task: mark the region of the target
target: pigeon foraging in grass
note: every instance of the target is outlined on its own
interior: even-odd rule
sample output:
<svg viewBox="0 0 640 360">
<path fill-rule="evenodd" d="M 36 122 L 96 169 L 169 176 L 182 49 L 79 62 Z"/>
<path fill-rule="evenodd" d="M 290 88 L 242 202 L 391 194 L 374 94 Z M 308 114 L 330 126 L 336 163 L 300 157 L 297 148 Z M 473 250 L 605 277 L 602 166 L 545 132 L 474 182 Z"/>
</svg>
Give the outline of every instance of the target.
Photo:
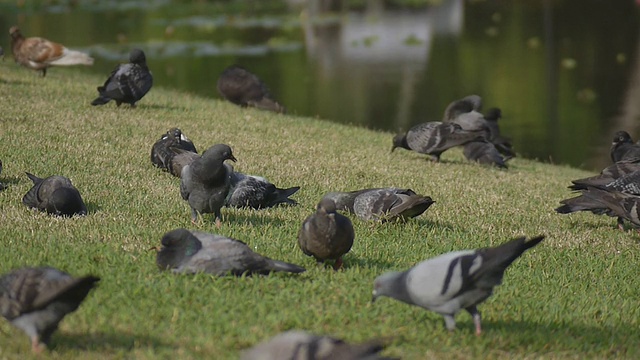
<svg viewBox="0 0 640 360">
<path fill-rule="evenodd" d="M 259 109 L 282 113 L 286 112 L 285 108 L 273 99 L 266 86 L 258 76 L 239 66 L 234 65 L 225 69 L 220 76 L 217 82 L 217 89 L 220 95 L 227 100 L 237 105 L 244 107 L 254 107 Z"/>
<path fill-rule="evenodd" d="M 191 231 L 181 228 L 166 232 L 161 241 L 163 247 L 157 252 L 156 263 L 161 270 L 170 270 L 175 273 L 207 273 L 219 276 L 232 275 L 268 274 L 272 272 L 281 272 L 300 273 L 306 271 L 302 267 L 292 264 L 268 258 L 252 251 L 244 242 L 219 235 L 196 231 Z"/>
<path fill-rule="evenodd" d="M 263 177 L 252 175 L 248 175 L 234 171 L 231 174 L 231 188 L 225 202 L 225 206 L 229 207 L 261 209 L 277 206 L 281 204 L 295 205 L 298 203 L 289 197 L 298 191 L 301 187 L 294 187 L 283 189 L 278 188 Z"/>
<path fill-rule="evenodd" d="M 103 85 L 98 87 L 99 96 L 91 102 L 92 105 L 103 105 L 114 99 L 118 107 L 123 103 L 129 103 L 131 107 L 135 107 L 137 102 L 145 96 L 151 88 L 153 84 L 153 77 L 147 66 L 145 53 L 139 49 L 133 49 L 130 53 L 129 59 L 130 63 L 117 65 Z"/>
<path fill-rule="evenodd" d="M 75 278 L 66 273 L 50 267 L 43 267 L 39 268 L 20 268 L 0 277 L 0 309 L 2 316 L 27 334 L 31 340 L 33 353 L 44 351 L 59 323 L 66 315 L 76 310 L 92 289 L 100 279 L 94 276 Z"/>
<path fill-rule="evenodd" d="M 89 65 L 93 65 L 94 59 L 82 52 L 68 49 L 61 44 L 50 41 L 40 37 L 33 37 L 25 38 L 17 26 L 10 27 L 11 45 L 13 56 L 16 62 L 25 67 L 41 72 L 43 78 L 46 76 L 47 68 L 53 66 Z"/>
<path fill-rule="evenodd" d="M 456 328 L 455 315 L 463 309 L 470 313 L 473 318 L 477 335 L 481 335 L 481 315 L 476 306 L 491 296 L 495 286 L 500 285 L 505 271 L 524 251 L 537 245 L 543 240 L 545 236 L 539 236 L 528 240 L 524 236 L 514 239 L 496 247 L 450 252 L 421 262 L 406 271 L 385 273 L 375 279 L 372 301 L 382 296 L 387 296 L 411 305 L 415 305 L 440 314 L 444 317 L 446 327 L 450 332 Z"/>
<path fill-rule="evenodd" d="M 28 207 L 44 211 L 50 214 L 62 216 L 87 215 L 87 208 L 79 192 L 71 182 L 71 180 L 63 176 L 51 176 L 43 179 L 27 172 L 27 176 L 31 179 L 34 185 L 23 197 L 22 202 Z"/>
<path fill-rule="evenodd" d="M 392 153 L 397 147 L 415 151 L 419 153 L 430 155 L 430 159 L 437 162 L 443 152 L 456 146 L 462 145 L 470 141 L 477 139 L 484 139 L 485 131 L 465 131 L 459 124 L 438 122 L 429 122 L 416 125 L 405 133 L 397 134 L 393 139 Z"/>
</svg>

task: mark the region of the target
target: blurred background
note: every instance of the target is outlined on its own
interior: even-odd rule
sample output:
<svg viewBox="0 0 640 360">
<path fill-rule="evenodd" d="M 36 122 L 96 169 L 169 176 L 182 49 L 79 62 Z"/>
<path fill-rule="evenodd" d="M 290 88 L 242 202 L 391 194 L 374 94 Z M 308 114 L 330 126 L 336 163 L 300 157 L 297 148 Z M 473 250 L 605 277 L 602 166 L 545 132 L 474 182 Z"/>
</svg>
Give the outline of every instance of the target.
<svg viewBox="0 0 640 360">
<path fill-rule="evenodd" d="M 496 106 L 503 109 L 502 132 L 513 139 L 515 150 L 524 157 L 598 171 L 610 163 L 609 148 L 615 130 L 628 130 L 635 139 L 640 135 L 640 110 L 639 5 L 633 0 L 350 0 L 341 1 L 269 0 L 185 1 L 169 0 L 21 0 L 0 2 L 0 27 L 7 34 L 0 37 L 8 61 L 12 61 L 8 29 L 17 24 L 25 36 L 41 36 L 91 54 L 96 60 L 95 66 L 51 71 L 84 71 L 107 76 L 117 63 L 126 62 L 132 46 L 144 49 L 157 86 L 169 87 L 212 98 L 219 98 L 215 87 L 218 75 L 226 67 L 237 62 L 260 76 L 268 85 L 275 98 L 287 107 L 289 114 L 315 117 L 383 131 L 398 132 L 420 122 L 440 120 L 447 103 L 470 94 L 482 95 L 485 109 Z M 87 94 L 87 105 L 96 94 Z"/>
</svg>

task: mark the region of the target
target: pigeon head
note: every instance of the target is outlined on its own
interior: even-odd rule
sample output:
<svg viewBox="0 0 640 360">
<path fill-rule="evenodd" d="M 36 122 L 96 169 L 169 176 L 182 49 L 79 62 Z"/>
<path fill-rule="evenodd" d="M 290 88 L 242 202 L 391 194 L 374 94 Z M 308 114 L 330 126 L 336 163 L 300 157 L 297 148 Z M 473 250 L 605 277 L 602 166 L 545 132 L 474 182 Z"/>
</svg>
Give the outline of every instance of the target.
<svg viewBox="0 0 640 360">
<path fill-rule="evenodd" d="M 135 48 L 130 52 L 129 60 L 131 63 L 136 64 L 145 65 L 146 63 L 146 58 L 145 54 L 141 49 Z"/>
<path fill-rule="evenodd" d="M 83 216 L 87 214 L 86 206 L 83 201 L 80 194 L 77 189 L 70 187 L 62 187 L 55 190 L 51 195 L 47 204 L 46 209 L 46 213 L 62 216 L 72 216 L 76 214 Z"/>
<path fill-rule="evenodd" d="M 489 121 L 498 121 L 502 116 L 501 110 L 498 108 L 491 108 L 487 110 L 485 115 L 485 119 Z"/>
<path fill-rule="evenodd" d="M 401 133 L 403 134 L 399 134 L 395 135 L 392 141 L 393 145 L 392 144 L 391 152 L 392 152 L 396 149 L 394 148 L 400 147 L 406 149 L 410 149 L 406 138 L 407 133 Z"/>
<path fill-rule="evenodd" d="M 332 214 L 336 212 L 336 206 L 335 202 L 331 199 L 327 198 L 324 198 L 318 203 L 317 207 L 317 211 L 329 214 Z"/>
<path fill-rule="evenodd" d="M 181 139 L 183 135 L 181 130 L 178 128 L 171 128 L 167 133 L 168 136 L 172 136 L 177 139 Z"/>
<path fill-rule="evenodd" d="M 230 160 L 236 163 L 237 159 L 233 155 L 231 148 L 225 144 L 216 144 L 205 151 L 202 156 L 204 159 L 216 158 L 224 160 Z"/>
<path fill-rule="evenodd" d="M 403 273 L 401 272 L 388 272 L 377 277 L 374 281 L 374 288 L 372 294 L 372 298 L 371 303 L 375 302 L 379 297 L 384 296 L 396 298 L 402 293 L 406 292 L 406 288 L 404 291 L 402 288 L 402 282 L 398 281 Z"/>
<path fill-rule="evenodd" d="M 632 143 L 633 141 L 630 136 L 628 132 L 624 131 L 619 131 L 614 134 L 612 145 L 628 143 Z"/>
<path fill-rule="evenodd" d="M 22 35 L 20 29 L 16 26 L 12 26 L 9 31 L 9 33 L 12 39 L 14 39 L 14 40 L 22 37 Z"/>
<path fill-rule="evenodd" d="M 179 267 L 181 263 L 195 254 L 202 248 L 201 242 L 189 231 L 183 228 L 179 228 L 166 233 L 161 240 L 162 248 L 157 252 L 156 262 L 157 266 L 162 270 L 170 269 Z"/>
</svg>

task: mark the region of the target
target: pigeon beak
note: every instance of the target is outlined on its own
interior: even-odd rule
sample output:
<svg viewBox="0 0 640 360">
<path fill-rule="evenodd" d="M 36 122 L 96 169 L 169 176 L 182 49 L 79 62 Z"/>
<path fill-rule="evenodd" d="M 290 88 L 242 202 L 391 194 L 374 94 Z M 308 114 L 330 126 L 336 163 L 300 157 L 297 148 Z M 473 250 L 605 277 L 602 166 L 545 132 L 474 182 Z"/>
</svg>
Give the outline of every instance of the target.
<svg viewBox="0 0 640 360">
<path fill-rule="evenodd" d="M 154 251 L 159 252 L 161 250 L 159 246 L 156 246 L 152 247 L 146 250 L 149 251 L 156 250 Z"/>
<path fill-rule="evenodd" d="M 234 162 L 237 162 L 237 159 L 231 154 L 228 159 Z"/>
</svg>

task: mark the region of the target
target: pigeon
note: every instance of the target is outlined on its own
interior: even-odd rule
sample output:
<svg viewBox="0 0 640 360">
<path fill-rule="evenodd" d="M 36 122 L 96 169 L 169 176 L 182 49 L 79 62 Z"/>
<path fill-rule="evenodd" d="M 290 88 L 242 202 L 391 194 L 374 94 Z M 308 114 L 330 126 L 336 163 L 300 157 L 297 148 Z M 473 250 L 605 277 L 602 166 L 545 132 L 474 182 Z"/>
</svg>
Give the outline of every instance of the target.
<svg viewBox="0 0 640 360">
<path fill-rule="evenodd" d="M 71 182 L 71 180 L 63 176 L 51 176 L 43 179 L 27 172 L 26 174 L 34 185 L 24 196 L 22 200 L 23 204 L 30 208 L 34 208 L 54 215 L 63 216 L 68 216 L 79 215 L 83 216 L 87 214 L 87 208 L 81 197 L 80 193 Z"/>
<path fill-rule="evenodd" d="M 417 194 L 412 189 L 386 188 L 375 188 L 352 191 L 350 192 L 329 192 L 322 198 L 334 200 L 337 210 L 347 211 L 353 213 L 363 220 L 371 220 L 388 221 L 398 219 L 404 220 L 418 216 L 425 212 L 434 202 L 431 197 Z"/>
<path fill-rule="evenodd" d="M 248 175 L 234 171 L 231 174 L 231 188 L 225 202 L 225 206 L 229 207 L 242 208 L 264 209 L 276 206 L 282 204 L 297 205 L 297 202 L 289 197 L 295 193 L 301 188 L 297 186 L 285 189 L 278 188 L 263 177 L 252 175 Z"/>
<path fill-rule="evenodd" d="M 233 155 L 230 147 L 225 144 L 217 144 L 206 150 L 203 155 L 184 167 L 181 172 L 180 192 L 184 200 L 187 200 L 191 209 L 191 221 L 195 224 L 198 214 L 213 213 L 215 217 L 217 227 L 221 226 L 221 215 L 220 210 L 224 204 L 226 198 L 230 189 L 230 175 L 233 170 L 224 164 L 225 160 L 237 161 Z"/>
<path fill-rule="evenodd" d="M 249 106 L 264 110 L 267 110 L 279 113 L 285 113 L 286 109 L 272 98 L 265 84 L 256 75 L 236 64 L 225 69 L 220 76 L 217 82 L 217 89 L 220 95 L 225 99 L 237 105 L 244 107 Z"/>
<path fill-rule="evenodd" d="M 444 317 L 446 327 L 450 332 L 455 329 L 455 314 L 464 309 L 472 315 L 476 330 L 476 336 L 481 334 L 481 316 L 476 306 L 492 295 L 493 288 L 502 282 L 503 275 L 508 266 L 525 251 L 537 245 L 543 240 L 545 236 L 538 236 L 529 240 L 524 237 L 516 238 L 496 247 L 451 252 L 424 261 L 403 272 L 391 272 L 383 274 L 375 279 L 372 301 L 382 296 L 390 297 L 408 304 L 415 305 L 440 314 Z"/>
<path fill-rule="evenodd" d="M 197 159 L 201 157 L 199 154 L 189 151 L 172 147 L 168 149 L 169 153 L 167 163 L 167 170 L 173 175 L 177 177 L 181 177 L 182 169 Z"/>
<path fill-rule="evenodd" d="M 495 166 L 502 169 L 507 169 L 506 160 L 502 156 L 494 144 L 488 141 L 472 141 L 465 144 L 463 150 L 464 155 L 467 160 L 485 165 Z"/>
<path fill-rule="evenodd" d="M 165 233 L 161 241 L 162 247 L 157 251 L 156 264 L 162 270 L 170 270 L 175 273 L 207 273 L 219 276 L 232 275 L 239 276 L 245 274 L 261 274 L 265 275 L 271 272 L 279 272 L 302 273 L 305 269 L 296 265 L 268 258 L 254 252 L 244 242 L 219 235 L 179 228 Z"/>
<path fill-rule="evenodd" d="M 485 135 L 485 131 L 469 131 L 463 130 L 459 124 L 438 122 L 428 122 L 414 126 L 410 130 L 403 134 L 397 134 L 393 139 L 392 153 L 398 147 L 429 155 L 432 161 L 438 162 L 442 153 L 447 150 L 453 147 L 464 144 L 470 141 L 478 139 L 483 139 Z"/>
<path fill-rule="evenodd" d="M 75 311 L 100 279 L 94 276 L 75 278 L 66 273 L 51 267 L 30 268 L 26 267 L 11 272 L 0 277 L 0 309 L 2 316 L 27 334 L 31 340 L 33 352 L 38 353 L 44 351 L 60 321 L 68 314 Z"/>
<path fill-rule="evenodd" d="M 192 141 L 185 136 L 179 128 L 172 128 L 162 135 L 158 141 L 156 141 L 152 147 L 151 154 L 151 160 L 152 164 L 159 168 L 166 170 L 169 170 L 169 164 L 171 159 L 176 153 L 170 149 L 180 149 L 197 154 L 196 148 Z M 180 176 L 179 172 L 176 176 Z"/>
<path fill-rule="evenodd" d="M 615 190 L 606 190 L 595 188 L 589 188 L 582 192 L 581 196 L 593 206 L 602 209 L 602 212 L 610 216 L 617 216 L 619 228 L 623 230 L 622 225 L 622 219 L 629 221 L 635 228 L 640 230 L 640 196 Z"/>
<path fill-rule="evenodd" d="M 621 161 L 640 162 L 640 145 L 634 144 L 634 143 L 630 135 L 625 131 L 619 131 L 614 134 L 613 142 L 611 146 L 610 151 L 611 158 L 614 163 Z"/>
<path fill-rule="evenodd" d="M 498 151 L 505 156 L 505 161 L 511 158 L 516 156 L 510 139 L 502 136 L 498 125 L 498 121 L 502 116 L 502 111 L 498 108 L 491 108 L 487 110 L 484 116 L 487 125 L 489 129 L 489 136 L 488 140 L 493 143 Z"/>
<path fill-rule="evenodd" d="M 600 175 L 572 181 L 572 185 L 568 187 L 573 190 L 585 190 L 589 187 L 599 187 L 606 186 L 625 176 L 625 175 L 640 171 L 640 163 L 628 162 L 625 161 L 621 162 L 617 162 L 609 166 L 601 171 Z M 623 188 L 619 190 L 624 192 Z M 640 195 L 640 193 L 636 193 L 636 195 Z M 623 180 L 623 182 L 629 182 L 627 181 Z"/>
<path fill-rule="evenodd" d="M 349 252 L 353 244 L 355 236 L 354 230 L 351 221 L 346 217 L 336 212 L 336 206 L 333 200 L 324 198 L 318 203 L 316 212 L 308 217 L 304 220 L 298 234 L 298 244 L 303 253 L 309 256 L 313 256 L 319 263 L 328 260 L 336 260 L 333 267 L 336 271 L 343 265 L 342 256 Z"/>
<path fill-rule="evenodd" d="M 385 344 L 379 340 L 373 340 L 358 344 L 351 344 L 339 339 L 327 336 L 319 336 L 303 331 L 292 330 L 279 334 L 270 339 L 242 352 L 240 360 L 338 360 L 391 360 L 392 358 L 385 357 L 379 354 L 384 348 Z"/>
<path fill-rule="evenodd" d="M 135 48 L 130 52 L 129 59 L 130 63 L 118 65 L 111 73 L 109 77 L 102 86 L 96 87 L 100 95 L 92 101 L 91 105 L 103 105 L 114 99 L 118 107 L 123 103 L 129 103 L 131 107 L 135 107 L 137 102 L 145 96 L 151 88 L 153 84 L 153 77 L 147 66 L 146 59 L 144 52 L 140 49 Z"/>
<path fill-rule="evenodd" d="M 481 110 L 482 103 L 480 97 L 476 95 L 471 95 L 461 99 L 450 103 L 445 110 L 443 121 L 455 123 L 461 126 L 463 130 L 470 131 L 482 131 L 486 133 L 485 137 L 489 137 L 489 126 L 482 113 L 478 112 Z"/>
<path fill-rule="evenodd" d="M 9 31 L 11 38 L 11 44 L 14 60 L 21 65 L 41 72 L 43 78 L 46 76 L 47 68 L 51 66 L 93 65 L 94 59 L 82 52 L 68 49 L 61 44 L 50 41 L 40 37 L 33 37 L 25 38 L 17 26 L 12 26 Z"/>
</svg>

